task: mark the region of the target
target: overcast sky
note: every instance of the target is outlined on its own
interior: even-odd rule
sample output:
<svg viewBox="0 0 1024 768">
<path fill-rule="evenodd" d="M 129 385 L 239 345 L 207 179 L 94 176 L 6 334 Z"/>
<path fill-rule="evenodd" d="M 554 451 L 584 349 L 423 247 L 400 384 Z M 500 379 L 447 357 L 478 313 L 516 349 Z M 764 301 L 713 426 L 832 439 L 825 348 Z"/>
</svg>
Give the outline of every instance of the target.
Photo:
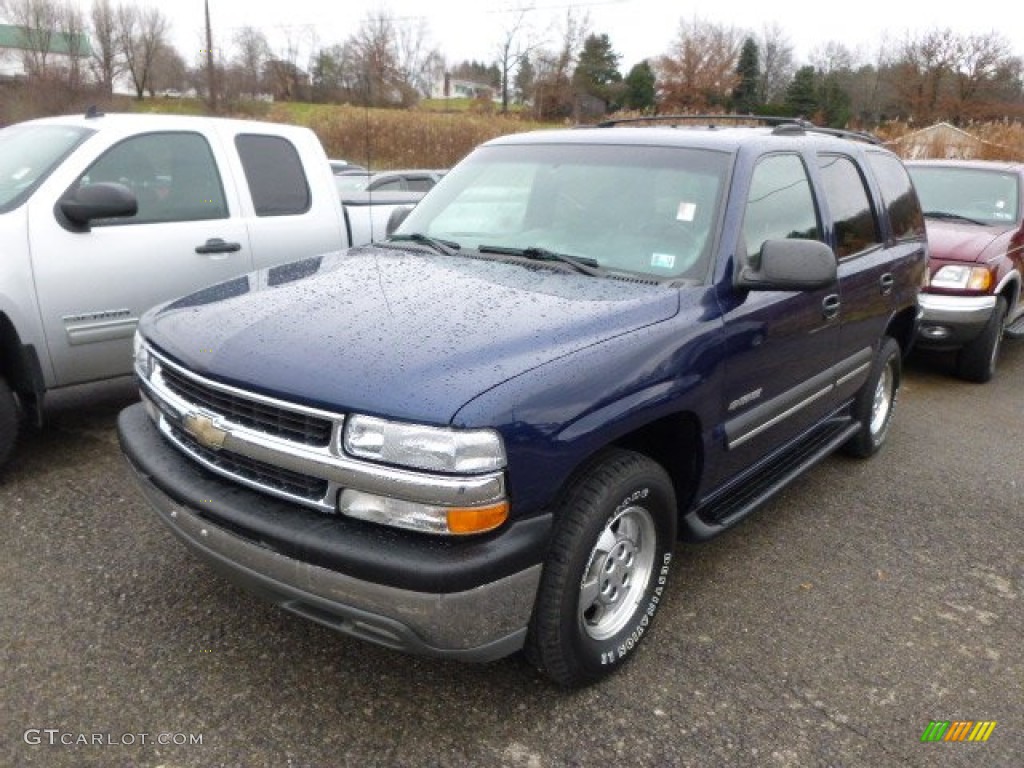
<svg viewBox="0 0 1024 768">
<path fill-rule="evenodd" d="M 961 34 L 992 32 L 997 5 L 987 5 L 987 12 L 975 13 L 969 3 L 936 0 L 930 3 L 866 0 L 845 4 L 780 3 L 761 0 L 715 0 L 697 5 L 663 0 L 593 0 L 584 3 L 561 0 L 390 0 L 209 0 L 216 45 L 229 48 L 233 31 L 245 25 L 263 29 L 273 46 L 282 45 L 286 34 L 303 39 L 304 48 L 344 42 L 370 13 L 381 9 L 402 20 L 426 19 L 432 42 L 452 65 L 466 59 L 493 61 L 500 41 L 523 9 L 532 9 L 525 17 L 531 28 L 531 39 L 555 43 L 569 8 L 589 16 L 591 32 L 608 34 L 614 50 L 621 55 L 620 68 L 624 75 L 639 60 L 664 54 L 676 38 L 681 20 L 696 18 L 758 32 L 773 21 L 785 30 L 794 47 L 798 63 L 807 63 L 814 50 L 829 41 L 840 41 L 870 61 L 883 42 L 897 43 L 906 36 L 948 26 Z M 176 0 L 158 5 L 172 21 L 174 42 L 190 64 L 202 46 L 203 0 Z M 1012 24 L 1000 28 L 1018 56 L 1024 54 L 1024 25 Z"/>
</svg>

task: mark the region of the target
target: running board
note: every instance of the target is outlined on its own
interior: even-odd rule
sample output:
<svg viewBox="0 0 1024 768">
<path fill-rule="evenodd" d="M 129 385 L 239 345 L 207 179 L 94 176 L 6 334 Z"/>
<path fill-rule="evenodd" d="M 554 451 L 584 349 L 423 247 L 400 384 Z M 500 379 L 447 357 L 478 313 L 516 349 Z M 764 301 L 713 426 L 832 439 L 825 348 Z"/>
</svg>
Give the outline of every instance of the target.
<svg viewBox="0 0 1024 768">
<path fill-rule="evenodd" d="M 696 509 L 685 516 L 683 522 L 690 539 L 705 540 L 731 526 L 749 514 L 809 468 L 834 452 L 856 434 L 861 427 L 860 423 L 851 421 L 849 417 L 834 418 L 799 441 L 796 446 L 770 459 L 753 473 L 719 493 L 703 501 Z"/>
<path fill-rule="evenodd" d="M 1024 338 L 1024 314 L 1023 314 L 1010 324 L 1004 327 L 1004 335 L 1013 339 L 1020 339 Z"/>
</svg>

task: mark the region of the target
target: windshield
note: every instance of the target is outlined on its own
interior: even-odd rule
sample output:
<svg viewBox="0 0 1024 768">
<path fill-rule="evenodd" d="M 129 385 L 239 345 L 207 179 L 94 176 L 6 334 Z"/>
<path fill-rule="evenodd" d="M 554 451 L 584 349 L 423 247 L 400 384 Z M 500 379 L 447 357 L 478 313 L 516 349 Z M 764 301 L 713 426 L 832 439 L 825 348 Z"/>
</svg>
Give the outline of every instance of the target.
<svg viewBox="0 0 1024 768">
<path fill-rule="evenodd" d="M 913 181 L 926 216 L 946 218 L 960 218 L 986 224 L 1013 224 L 1019 220 L 1019 194 L 1018 175 L 1004 171 L 946 166 L 907 166 Z"/>
<path fill-rule="evenodd" d="M 70 126 L 27 124 L 16 124 L 0 130 L 0 212 L 6 212 L 20 205 L 32 192 L 73 149 L 94 131 L 85 128 Z"/>
<path fill-rule="evenodd" d="M 563 254 L 580 258 L 608 270 L 635 273 L 658 278 L 704 278 L 731 156 L 715 151 L 665 147 L 563 144 L 559 145 L 500 145 L 479 148 L 443 178 L 398 228 L 396 236 L 421 235 L 492 253 L 504 249 Z"/>
</svg>

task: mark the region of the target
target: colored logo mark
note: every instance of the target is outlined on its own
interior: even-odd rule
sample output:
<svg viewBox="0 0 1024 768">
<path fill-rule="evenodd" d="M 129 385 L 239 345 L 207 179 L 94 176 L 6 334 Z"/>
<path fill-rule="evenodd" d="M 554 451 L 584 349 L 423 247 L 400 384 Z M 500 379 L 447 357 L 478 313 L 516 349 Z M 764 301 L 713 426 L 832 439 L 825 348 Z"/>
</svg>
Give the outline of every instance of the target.
<svg viewBox="0 0 1024 768">
<path fill-rule="evenodd" d="M 920 737 L 920 742 L 937 742 L 941 741 L 954 742 L 983 742 L 988 740 L 997 724 L 997 721 L 931 721 Z"/>
</svg>

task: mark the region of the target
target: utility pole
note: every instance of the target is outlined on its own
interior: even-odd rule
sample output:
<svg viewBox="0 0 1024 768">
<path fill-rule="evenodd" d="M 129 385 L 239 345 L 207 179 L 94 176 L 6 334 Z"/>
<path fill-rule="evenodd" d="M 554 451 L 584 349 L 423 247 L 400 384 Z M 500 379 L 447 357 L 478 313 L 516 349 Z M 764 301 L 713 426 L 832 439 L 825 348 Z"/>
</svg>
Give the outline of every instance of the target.
<svg viewBox="0 0 1024 768">
<path fill-rule="evenodd" d="M 217 114 L 218 108 L 217 88 L 211 24 L 210 19 L 209 4 L 209 0 L 205 0 L 206 57 L 207 59 L 209 102 L 210 111 Z"/>
</svg>

